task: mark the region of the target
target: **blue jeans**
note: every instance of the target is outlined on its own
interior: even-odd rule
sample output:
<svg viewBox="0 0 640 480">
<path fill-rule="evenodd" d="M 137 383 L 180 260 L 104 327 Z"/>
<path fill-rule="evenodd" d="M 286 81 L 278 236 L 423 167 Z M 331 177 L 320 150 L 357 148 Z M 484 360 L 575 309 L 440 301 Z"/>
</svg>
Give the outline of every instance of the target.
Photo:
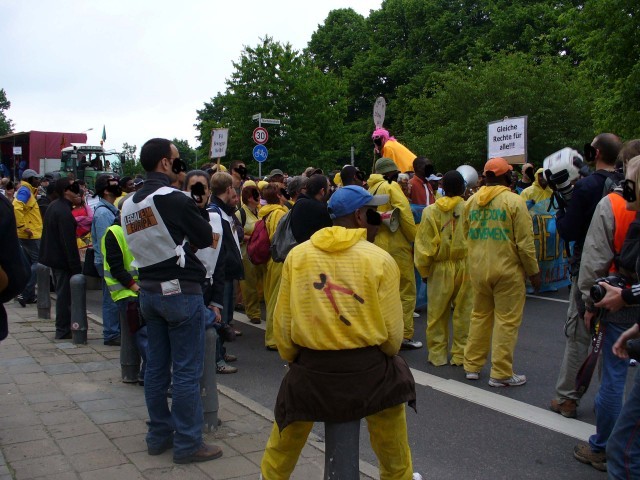
<svg viewBox="0 0 640 480">
<path fill-rule="evenodd" d="M 120 327 L 119 312 L 117 304 L 112 299 L 104 278 L 104 268 L 103 264 L 95 264 L 97 270 L 102 280 L 103 301 L 102 306 L 103 330 L 103 337 L 105 342 L 111 340 L 118 338 L 120 335 Z"/>
<path fill-rule="evenodd" d="M 602 377 L 600 387 L 595 398 L 596 428 L 596 433 L 589 438 L 589 443 L 592 451 L 599 452 L 606 450 L 607 442 L 622 408 L 624 389 L 628 367 L 628 360 L 620 359 L 612 353 L 612 346 L 629 325 L 607 322 L 606 319 L 602 322 L 605 327 L 602 350 Z"/>
<path fill-rule="evenodd" d="M 633 387 L 621 411 L 610 437 L 606 447 L 607 459 L 607 468 L 610 479 L 623 480 L 640 477 L 640 370 L 636 373 Z"/>
<path fill-rule="evenodd" d="M 37 277 L 37 269 L 40 245 L 40 239 L 20 239 L 20 243 L 25 254 L 30 261 L 31 269 L 31 274 L 29 280 L 22 293 L 24 300 L 28 301 L 32 300 L 36 297 L 35 288 Z"/>
<path fill-rule="evenodd" d="M 188 295 L 182 294 L 166 296 L 142 290 L 140 294 L 141 312 L 147 324 L 148 343 L 147 362 L 145 377 L 145 397 L 150 420 L 146 440 L 149 448 L 162 448 L 173 436 L 174 458 L 183 458 L 196 452 L 202 444 L 203 413 L 200 394 L 200 380 L 203 373 L 204 351 L 204 328 L 205 306 L 201 295 Z M 173 376 L 172 406 L 170 411 L 166 395 Z"/>
</svg>

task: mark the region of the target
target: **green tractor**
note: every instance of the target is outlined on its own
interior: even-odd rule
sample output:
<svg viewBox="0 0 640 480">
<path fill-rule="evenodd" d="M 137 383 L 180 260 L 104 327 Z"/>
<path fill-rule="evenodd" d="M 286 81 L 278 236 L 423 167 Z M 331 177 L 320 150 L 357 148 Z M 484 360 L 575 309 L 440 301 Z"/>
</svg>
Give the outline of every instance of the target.
<svg viewBox="0 0 640 480">
<path fill-rule="evenodd" d="M 107 173 L 122 176 L 122 165 L 124 158 L 123 154 L 113 151 L 105 151 L 102 146 L 79 144 L 72 143 L 70 147 L 62 148 L 60 171 L 55 173 L 59 173 L 60 177 L 65 177 L 72 172 L 76 179 L 85 181 L 88 190 L 95 191 L 95 181 L 98 176 Z"/>
</svg>

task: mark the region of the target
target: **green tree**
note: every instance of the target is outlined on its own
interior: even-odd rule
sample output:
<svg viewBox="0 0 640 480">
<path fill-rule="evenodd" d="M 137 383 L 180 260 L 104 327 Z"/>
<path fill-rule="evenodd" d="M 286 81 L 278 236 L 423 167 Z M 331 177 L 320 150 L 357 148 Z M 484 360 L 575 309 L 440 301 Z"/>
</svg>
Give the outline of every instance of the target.
<svg viewBox="0 0 640 480">
<path fill-rule="evenodd" d="M 300 172 L 309 164 L 328 170 L 349 156 L 350 144 L 344 126 L 346 105 L 343 82 L 334 76 L 324 74 L 309 57 L 294 50 L 289 44 L 283 45 L 267 37 L 256 47 L 245 47 L 238 62 L 233 63 L 235 69 L 227 83 L 226 91 L 218 94 L 198 110 L 197 123 L 203 150 L 209 152 L 212 128 L 229 128 L 229 135 L 226 162 L 235 158 L 243 159 L 252 173 L 256 175 L 258 168 L 252 157 L 253 144 L 251 133 L 258 124 L 251 116 L 261 112 L 263 118 L 274 118 L 281 121 L 280 125 L 264 125 L 269 131 L 269 157 L 263 168 L 269 170 L 277 167 L 295 174 Z"/>
<path fill-rule="evenodd" d="M 10 108 L 11 104 L 7 98 L 6 93 L 4 89 L 0 89 L 0 135 L 4 135 L 13 132 L 13 123 L 6 115 L 6 111 Z"/>
<path fill-rule="evenodd" d="M 123 176 L 129 176 L 133 177 L 138 174 L 144 174 L 144 170 L 142 166 L 139 162 L 136 155 L 137 147 L 136 145 L 131 145 L 126 142 L 122 144 L 122 168 Z"/>
<path fill-rule="evenodd" d="M 403 140 L 418 154 L 424 154 L 435 160 L 438 170 L 445 171 L 467 163 L 479 168 L 487 159 L 487 123 L 506 117 L 528 116 L 528 160 L 539 166 L 546 156 L 566 146 L 578 148 L 592 136 L 592 126 L 589 117 L 583 114 L 588 108 L 590 92 L 574 75 L 574 67 L 568 59 L 547 57 L 538 61 L 531 54 L 498 54 L 493 60 L 479 64 L 473 68 L 459 67 L 437 75 L 437 86 L 410 102 L 411 110 Z"/>
<path fill-rule="evenodd" d="M 592 116 L 597 131 L 611 131 L 627 139 L 640 138 L 640 3 L 623 0 L 590 0 L 578 8 L 573 9 L 562 17 L 569 46 L 574 59 L 578 63 L 582 81 L 591 83 L 597 92 L 592 101 Z"/>
</svg>

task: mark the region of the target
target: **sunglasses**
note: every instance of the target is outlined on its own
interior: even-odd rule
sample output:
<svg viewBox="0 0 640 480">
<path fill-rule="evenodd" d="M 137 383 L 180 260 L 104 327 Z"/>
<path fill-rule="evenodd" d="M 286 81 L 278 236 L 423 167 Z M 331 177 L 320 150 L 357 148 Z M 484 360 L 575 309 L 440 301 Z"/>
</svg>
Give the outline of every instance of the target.
<svg viewBox="0 0 640 480">
<path fill-rule="evenodd" d="M 622 183 L 622 196 L 627 202 L 632 203 L 637 200 L 636 189 L 636 182 L 629 179 L 625 179 Z"/>
<path fill-rule="evenodd" d="M 79 184 L 75 183 L 71 183 L 68 187 L 65 188 L 65 191 L 70 191 L 75 194 L 80 194 L 80 188 Z"/>
<path fill-rule="evenodd" d="M 172 171 L 176 174 L 178 174 L 182 172 L 186 172 L 187 169 L 186 164 L 180 157 L 178 157 L 171 160 L 172 162 Z"/>
</svg>

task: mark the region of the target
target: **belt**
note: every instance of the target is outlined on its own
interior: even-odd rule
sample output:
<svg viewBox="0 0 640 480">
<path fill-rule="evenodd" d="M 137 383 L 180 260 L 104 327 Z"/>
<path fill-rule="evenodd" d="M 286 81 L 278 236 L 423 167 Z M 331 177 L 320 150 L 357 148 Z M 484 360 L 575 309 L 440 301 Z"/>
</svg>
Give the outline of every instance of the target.
<svg viewBox="0 0 640 480">
<path fill-rule="evenodd" d="M 202 295 L 202 288 L 200 284 L 196 282 L 186 281 L 180 280 L 180 288 L 182 294 L 191 295 Z M 161 282 L 154 281 L 148 280 L 142 280 L 138 282 L 142 290 L 153 293 L 158 294 L 162 294 Z"/>
</svg>

